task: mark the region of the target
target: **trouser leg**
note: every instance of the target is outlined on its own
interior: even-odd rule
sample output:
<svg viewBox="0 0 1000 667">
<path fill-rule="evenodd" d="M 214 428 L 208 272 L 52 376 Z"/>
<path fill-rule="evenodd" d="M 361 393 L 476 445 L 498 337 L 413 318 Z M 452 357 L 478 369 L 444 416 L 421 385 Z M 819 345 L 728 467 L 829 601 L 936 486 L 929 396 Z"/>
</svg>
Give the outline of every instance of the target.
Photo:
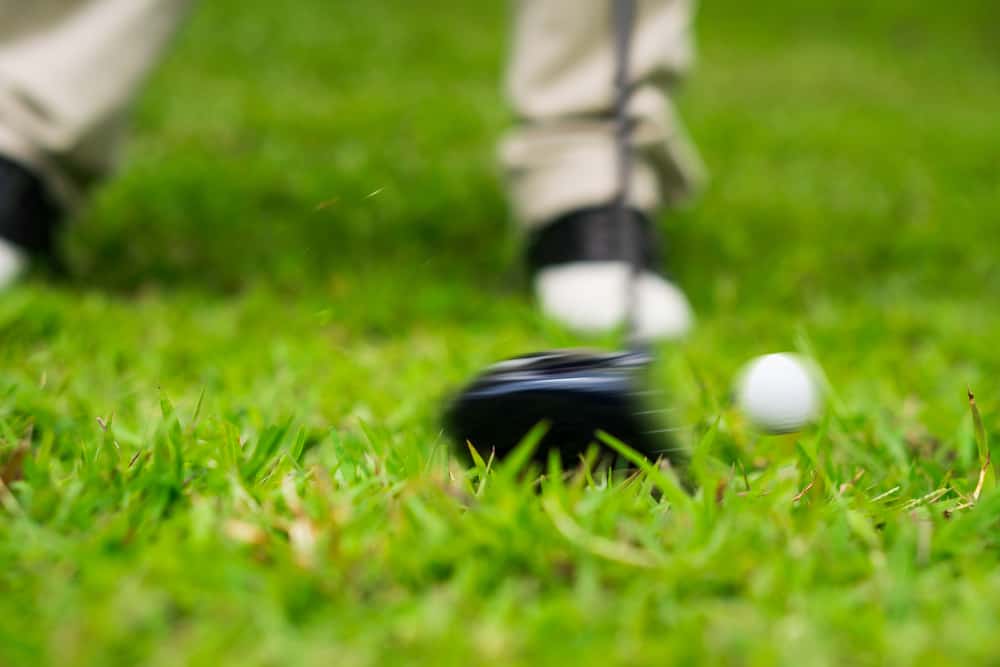
<svg viewBox="0 0 1000 667">
<path fill-rule="evenodd" d="M 95 183 L 113 169 L 128 108 L 143 80 L 154 65 L 191 4 L 191 0 L 0 0 L 0 154 L 25 164 L 41 175 L 51 193 L 65 206 L 72 206 Z"/>
<path fill-rule="evenodd" d="M 508 69 L 508 92 L 518 123 L 501 144 L 501 160 L 506 172 L 515 215 L 529 229 L 570 210 L 609 203 L 617 185 L 613 112 L 614 32 L 609 0 L 515 0 L 512 51 Z M 693 0 L 639 0 L 630 66 L 633 92 L 628 111 L 634 122 L 631 205 L 649 212 L 662 204 L 674 202 L 692 193 L 704 171 L 693 147 L 687 139 L 669 96 L 671 87 L 688 68 L 692 58 L 691 29 Z"/>
</svg>

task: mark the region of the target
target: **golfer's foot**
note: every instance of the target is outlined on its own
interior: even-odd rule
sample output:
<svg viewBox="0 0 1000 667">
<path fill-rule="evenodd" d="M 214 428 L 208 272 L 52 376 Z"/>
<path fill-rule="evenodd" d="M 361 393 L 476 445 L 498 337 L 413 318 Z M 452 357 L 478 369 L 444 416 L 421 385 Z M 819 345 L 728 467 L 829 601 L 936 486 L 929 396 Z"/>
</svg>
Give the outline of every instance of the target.
<svg viewBox="0 0 1000 667">
<path fill-rule="evenodd" d="M 48 194 L 40 178 L 23 166 L 0 155 L 0 290 L 4 289 L 18 279 L 27 268 L 31 255 L 50 259 L 53 251 L 55 231 L 61 218 L 61 211 Z"/>
<path fill-rule="evenodd" d="M 560 218 L 542 228 L 530 240 L 527 251 L 528 261 L 534 274 L 534 287 L 542 311 L 580 333 L 597 333 L 607 331 L 621 325 L 625 319 L 629 280 L 631 273 L 629 262 L 630 253 L 624 245 L 621 231 L 617 226 L 613 209 L 603 207 L 577 211 Z M 693 315 L 688 300 L 680 289 L 657 270 L 659 245 L 653 224 L 638 211 L 630 210 L 627 219 L 634 237 L 640 241 L 642 270 L 639 276 L 636 293 L 638 337 L 645 339 L 673 339 L 684 336 L 693 326 Z"/>
<path fill-rule="evenodd" d="M 28 262 L 27 253 L 17 246 L 0 238 L 0 292 L 17 280 L 27 268 Z"/>
</svg>

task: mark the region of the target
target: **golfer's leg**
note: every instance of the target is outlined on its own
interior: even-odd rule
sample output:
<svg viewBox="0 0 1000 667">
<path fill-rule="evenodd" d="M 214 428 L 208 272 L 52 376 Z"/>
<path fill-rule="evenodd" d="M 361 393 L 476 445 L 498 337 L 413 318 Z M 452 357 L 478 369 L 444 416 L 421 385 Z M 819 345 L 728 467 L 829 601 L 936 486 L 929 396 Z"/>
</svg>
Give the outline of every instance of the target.
<svg viewBox="0 0 1000 667">
<path fill-rule="evenodd" d="M 514 4 L 514 31 L 507 90 L 519 122 L 501 145 L 501 157 L 507 176 L 515 215 L 527 230 L 538 231 L 574 211 L 605 205 L 614 197 L 617 184 L 613 112 L 614 35 L 610 0 L 517 0 Z M 701 176 L 701 165 L 682 128 L 669 99 L 670 88 L 687 69 L 692 59 L 691 31 L 692 0 L 639 0 L 629 68 L 634 90 L 628 109 L 634 122 L 630 203 L 637 211 L 649 215 L 661 204 L 674 202 L 690 194 Z M 568 266 L 557 272 L 568 280 L 544 280 L 556 273 L 542 271 L 536 284 L 543 307 L 552 315 L 582 329 L 600 329 L 615 325 L 623 316 L 624 267 L 590 264 L 584 273 Z M 662 335 L 680 334 L 691 324 L 686 302 L 671 284 L 645 300 L 651 317 L 666 316 Z"/>
<path fill-rule="evenodd" d="M 0 154 L 37 170 L 52 193 L 64 204 L 72 203 L 113 166 L 127 108 L 144 77 L 157 60 L 190 4 L 189 0 L 0 0 L 0 107 Z"/>
<path fill-rule="evenodd" d="M 72 208 L 91 186 L 113 167 L 127 109 L 145 75 L 151 69 L 190 4 L 189 0 L 0 0 L 0 290 L 16 279 L 26 266 L 29 253 L 50 254 L 55 232 L 65 210 Z"/>
</svg>

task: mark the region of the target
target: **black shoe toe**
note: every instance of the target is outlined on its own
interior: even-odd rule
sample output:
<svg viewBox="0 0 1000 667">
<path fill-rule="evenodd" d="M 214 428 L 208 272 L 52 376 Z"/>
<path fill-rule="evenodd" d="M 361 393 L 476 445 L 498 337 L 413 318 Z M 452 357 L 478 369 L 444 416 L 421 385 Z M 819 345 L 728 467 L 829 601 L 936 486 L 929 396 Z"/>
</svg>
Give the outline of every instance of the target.
<svg viewBox="0 0 1000 667">
<path fill-rule="evenodd" d="M 24 166 L 0 155 L 0 237 L 36 255 L 52 255 L 58 226 L 62 218 L 62 211 L 49 194 L 40 178 Z"/>
</svg>

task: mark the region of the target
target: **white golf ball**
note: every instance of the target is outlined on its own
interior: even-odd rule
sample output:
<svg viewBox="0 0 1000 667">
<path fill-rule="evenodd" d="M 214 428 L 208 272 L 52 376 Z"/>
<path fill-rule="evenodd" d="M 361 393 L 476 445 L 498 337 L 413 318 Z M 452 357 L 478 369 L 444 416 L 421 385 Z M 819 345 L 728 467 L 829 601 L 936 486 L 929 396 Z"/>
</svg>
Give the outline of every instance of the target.
<svg viewBox="0 0 1000 667">
<path fill-rule="evenodd" d="M 787 433 L 797 431 L 817 417 L 821 401 L 819 385 L 809 365 L 796 355 L 787 353 L 776 353 L 758 357 L 747 364 L 740 376 L 737 388 L 737 403 L 746 416 L 760 429 L 772 433 Z"/>
</svg>

